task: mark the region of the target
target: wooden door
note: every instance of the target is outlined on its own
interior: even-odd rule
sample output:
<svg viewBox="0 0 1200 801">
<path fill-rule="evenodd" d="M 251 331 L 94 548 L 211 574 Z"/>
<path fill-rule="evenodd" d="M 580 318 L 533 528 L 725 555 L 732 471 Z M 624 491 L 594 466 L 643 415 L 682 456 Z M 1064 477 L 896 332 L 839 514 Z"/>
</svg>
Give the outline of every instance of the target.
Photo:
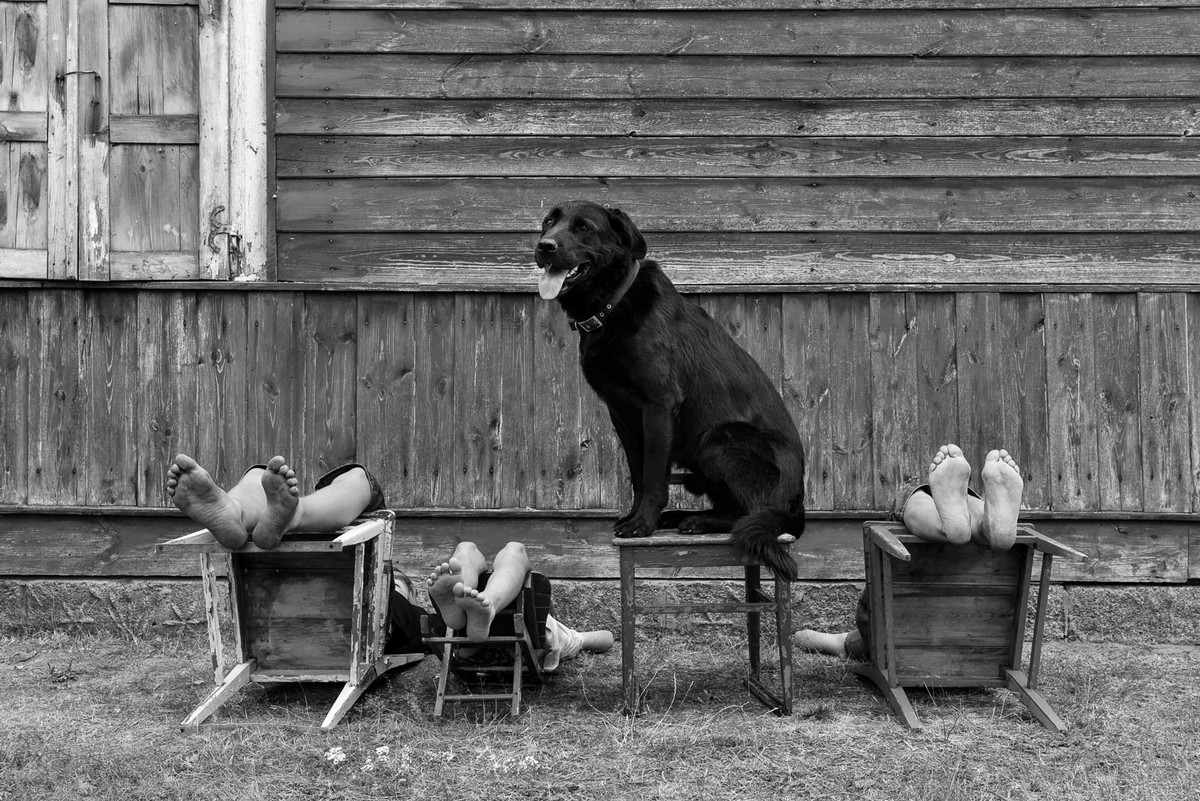
<svg viewBox="0 0 1200 801">
<path fill-rule="evenodd" d="M 138 281 L 228 277 L 228 38 L 225 5 L 216 0 L 187 4 L 165 0 L 51 0 L 17 3 L 0 0 L 0 27 L 12 45 L 4 48 L 5 65 L 0 81 L 0 170 L 5 177 L 5 209 L 0 215 L 0 277 Z"/>
</svg>

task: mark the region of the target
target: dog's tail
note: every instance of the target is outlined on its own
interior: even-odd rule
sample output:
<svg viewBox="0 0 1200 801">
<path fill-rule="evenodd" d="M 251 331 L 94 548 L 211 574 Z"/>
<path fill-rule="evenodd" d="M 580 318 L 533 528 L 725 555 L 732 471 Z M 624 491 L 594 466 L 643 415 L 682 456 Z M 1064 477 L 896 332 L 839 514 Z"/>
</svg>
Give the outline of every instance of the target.
<svg viewBox="0 0 1200 801">
<path fill-rule="evenodd" d="M 780 535 L 789 533 L 798 537 L 804 529 L 804 517 L 779 508 L 768 508 L 754 511 L 738 519 L 732 530 L 733 541 L 750 558 L 764 563 L 779 577 L 789 582 L 795 581 L 798 576 L 798 565 L 786 546 L 777 540 Z"/>
</svg>

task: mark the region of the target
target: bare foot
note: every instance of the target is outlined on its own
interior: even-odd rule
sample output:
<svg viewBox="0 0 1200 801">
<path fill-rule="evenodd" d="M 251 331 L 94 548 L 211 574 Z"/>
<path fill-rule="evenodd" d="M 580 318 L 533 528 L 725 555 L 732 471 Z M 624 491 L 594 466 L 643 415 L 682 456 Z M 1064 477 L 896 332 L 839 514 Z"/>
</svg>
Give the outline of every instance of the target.
<svg viewBox="0 0 1200 801">
<path fill-rule="evenodd" d="M 166 479 L 166 489 L 177 507 L 183 511 L 193 520 L 206 527 L 223 546 L 232 550 L 244 546 L 248 538 L 248 532 L 243 522 L 241 505 L 216 485 L 210 474 L 188 455 L 178 454 L 174 463 L 168 468 Z"/>
<path fill-rule="evenodd" d="M 252 538 L 255 545 L 264 549 L 274 548 L 280 541 L 284 533 L 292 528 L 299 501 L 300 491 L 295 472 L 285 462 L 284 457 L 276 455 L 269 461 L 261 479 L 262 485 L 266 500 L 266 507 L 260 519 L 253 529 Z"/>
<path fill-rule="evenodd" d="M 1023 483 L 1018 466 L 1006 450 L 992 450 L 986 455 L 981 474 L 984 503 L 984 515 L 981 533 L 983 537 L 993 549 L 1002 551 L 1010 549 L 1015 543 L 1017 522 L 1023 490 Z"/>
<path fill-rule="evenodd" d="M 466 635 L 469 640 L 476 642 L 486 640 L 490 632 L 490 626 L 496 615 L 497 610 L 491 600 L 476 589 L 466 587 L 462 582 L 455 584 L 453 589 L 456 604 L 464 613 L 466 617 Z"/>
<path fill-rule="evenodd" d="M 426 580 L 428 595 L 437 608 L 443 620 L 449 629 L 456 631 L 466 627 L 467 619 L 465 612 L 457 606 L 454 586 L 462 581 L 462 565 L 456 557 L 452 557 L 447 561 L 438 565 Z"/>
<path fill-rule="evenodd" d="M 967 543 L 971 537 L 971 526 L 967 490 L 971 469 L 960 448 L 953 443 L 942 446 L 934 456 L 929 468 L 930 491 L 941 520 L 943 533 L 947 539 L 956 544 Z"/>
</svg>

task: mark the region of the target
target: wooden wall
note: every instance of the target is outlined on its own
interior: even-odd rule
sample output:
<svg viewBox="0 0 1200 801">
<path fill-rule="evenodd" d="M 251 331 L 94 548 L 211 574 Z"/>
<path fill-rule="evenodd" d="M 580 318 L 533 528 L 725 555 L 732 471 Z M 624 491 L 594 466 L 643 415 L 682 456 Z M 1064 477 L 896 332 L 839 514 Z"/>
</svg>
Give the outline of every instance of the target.
<svg viewBox="0 0 1200 801">
<path fill-rule="evenodd" d="M 509 289 L 525 280 L 530 237 L 546 209 L 559 200 L 581 196 L 622 207 L 644 228 L 652 250 L 690 287 L 867 284 L 1191 284 L 1200 265 L 1199 137 L 1200 9 L 1189 3 L 1022 1 L 733 0 L 508 0 L 393 2 L 389 0 L 277 0 L 275 89 L 279 276 L 283 280 L 468 284 Z"/>
<path fill-rule="evenodd" d="M 530 293 L 129 290 L 86 291 L 54 289 L 0 291 L 0 403 L 6 411 L 0 466 L 0 503 L 40 506 L 165 506 L 161 475 L 176 451 L 193 453 L 228 483 L 248 465 L 282 452 L 306 475 L 356 459 L 378 470 L 394 507 L 618 509 L 628 501 L 626 467 L 605 412 L 578 374 L 575 336 L 558 307 Z M 937 444 L 956 440 L 977 465 L 986 448 L 1007 447 L 1021 463 L 1028 509 L 1065 512 L 1200 512 L 1200 372 L 1188 368 L 1200 357 L 1200 293 L 803 292 L 694 295 L 755 356 L 779 386 L 809 451 L 808 505 L 815 510 L 889 510 L 899 485 L 921 473 Z"/>
</svg>

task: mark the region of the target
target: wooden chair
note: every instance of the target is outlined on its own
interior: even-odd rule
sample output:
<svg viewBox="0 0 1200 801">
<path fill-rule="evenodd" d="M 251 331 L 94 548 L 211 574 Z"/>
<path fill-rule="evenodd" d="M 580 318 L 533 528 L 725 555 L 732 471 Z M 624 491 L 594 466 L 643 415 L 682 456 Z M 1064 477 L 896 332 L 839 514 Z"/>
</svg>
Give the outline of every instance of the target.
<svg viewBox="0 0 1200 801">
<path fill-rule="evenodd" d="M 780 715 L 790 715 L 792 707 L 791 587 L 787 581 L 774 577 L 775 591 L 772 596 L 761 588 L 761 563 L 749 562 L 734 545 L 730 534 L 690 535 L 656 534 L 650 537 L 635 539 L 614 538 L 620 559 L 622 669 L 625 713 L 634 714 L 640 711 L 639 690 L 635 676 L 635 635 L 637 614 L 746 613 L 748 635 L 749 673 L 744 683 L 751 694 Z M 661 569 L 676 569 L 690 567 L 744 567 L 746 602 L 639 604 L 636 599 L 637 572 L 638 568 L 658 570 L 659 576 L 643 576 L 641 580 L 662 580 Z M 760 621 L 764 612 L 775 616 L 779 653 L 780 691 L 776 693 L 762 682 L 760 666 Z M 786 533 L 778 540 L 790 546 L 796 539 Z"/>
<path fill-rule="evenodd" d="M 208 634 L 217 686 L 181 724 L 183 730 L 194 730 L 247 683 L 310 682 L 344 682 L 344 687 L 319 728 L 331 730 L 375 679 L 394 669 L 421 660 L 422 654 L 385 654 L 394 514 L 385 510 L 333 534 L 289 533 L 275 549 L 263 550 L 249 544 L 236 551 L 225 550 L 206 529 L 168 541 L 157 547 L 197 551 L 200 557 Z M 231 619 L 237 663 L 227 673 L 219 609 L 219 573 L 228 576 Z"/>
<path fill-rule="evenodd" d="M 1084 554 L 1043 535 L 1028 525 L 1019 525 L 1016 543 L 1010 551 L 999 552 L 974 542 L 963 545 L 930 543 L 911 534 L 902 524 L 869 520 L 863 527 L 867 581 L 866 600 L 870 615 L 867 662 L 852 663 L 851 668 L 877 685 L 903 724 L 915 730 L 922 726 L 905 692 L 905 687 L 1006 687 L 1016 693 L 1034 716 L 1049 729 L 1062 733 L 1067 727 L 1036 688 L 1038 676 L 1052 561 L 1054 555 L 1086 561 Z M 1028 672 L 1021 669 L 1034 553 L 1042 555 Z"/>
<path fill-rule="evenodd" d="M 527 678 L 537 684 L 543 683 L 542 659 L 545 653 L 545 632 L 546 618 L 549 613 L 550 585 L 547 576 L 532 572 L 527 574 L 523 589 L 510 605 L 496 615 L 488 638 L 483 641 L 474 641 L 451 631 L 435 630 L 434 618 L 427 616 L 422 619 L 423 640 L 427 646 L 442 646 L 442 657 L 434 713 L 435 718 L 442 716 L 446 702 L 478 702 L 509 701 L 511 715 L 520 714 L 523 682 Z M 505 685 L 508 689 L 503 691 L 448 693 L 451 672 L 465 685 Z M 479 649 L 471 658 L 463 659 L 459 653 L 462 648 Z M 489 573 L 481 576 L 479 589 L 484 589 Z"/>
</svg>

